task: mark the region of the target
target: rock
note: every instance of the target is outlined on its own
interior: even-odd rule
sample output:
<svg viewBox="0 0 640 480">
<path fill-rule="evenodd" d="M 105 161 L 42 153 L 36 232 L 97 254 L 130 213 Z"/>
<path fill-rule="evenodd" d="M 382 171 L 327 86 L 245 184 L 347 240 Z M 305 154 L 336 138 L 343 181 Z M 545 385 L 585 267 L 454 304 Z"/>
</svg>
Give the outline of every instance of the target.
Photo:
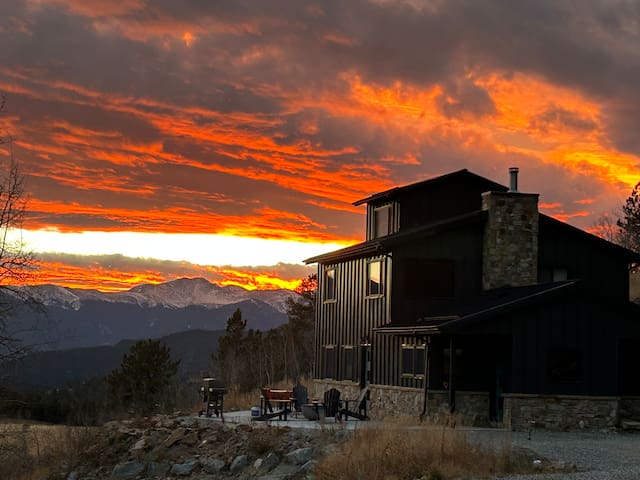
<svg viewBox="0 0 640 480">
<path fill-rule="evenodd" d="M 172 466 L 170 470 L 170 474 L 180 476 L 189 476 L 198 465 L 199 461 L 196 459 L 190 459 L 182 463 L 177 463 Z"/>
<path fill-rule="evenodd" d="M 133 461 L 129 461 L 131 462 L 126 462 L 115 465 L 110 476 L 110 480 L 132 480 L 143 473 L 146 467 L 145 463 Z"/>
<path fill-rule="evenodd" d="M 147 441 L 146 437 L 143 437 L 134 444 L 130 449 L 131 452 L 139 451 L 144 450 L 144 449 L 147 445 Z"/>
<path fill-rule="evenodd" d="M 169 448 L 181 440 L 185 435 L 187 431 L 185 428 L 178 428 L 171 434 L 169 436 L 163 443 L 163 445 L 167 448 Z"/>
<path fill-rule="evenodd" d="M 165 478 L 171 467 L 171 465 L 167 463 L 157 462 L 150 462 L 147 467 L 147 478 Z"/>
<path fill-rule="evenodd" d="M 299 472 L 306 473 L 312 473 L 317 463 L 313 460 L 309 460 L 300 467 Z"/>
<path fill-rule="evenodd" d="M 247 455 L 237 455 L 239 456 L 235 457 L 231 464 L 230 468 L 230 472 L 233 473 L 238 473 L 249 465 L 249 461 Z"/>
<path fill-rule="evenodd" d="M 226 464 L 223 460 L 218 459 L 214 458 L 209 458 L 205 459 L 201 459 L 200 462 L 202 466 L 204 471 L 211 474 L 218 473 L 223 470 Z"/>
<path fill-rule="evenodd" d="M 253 468 L 257 470 L 262 466 L 263 461 L 264 460 L 260 458 L 256 460 L 253 465 Z"/>
<path fill-rule="evenodd" d="M 313 453 L 313 448 L 309 447 L 297 449 L 285 455 L 285 461 L 290 464 L 295 465 L 302 465 L 311 460 Z"/>
<path fill-rule="evenodd" d="M 79 479 L 79 475 L 77 471 L 73 471 L 68 475 L 66 480 L 77 480 Z"/>
<path fill-rule="evenodd" d="M 268 472 L 272 470 L 274 468 L 280 463 L 280 459 L 276 453 L 270 452 L 263 460 L 262 462 L 261 469 Z"/>
<path fill-rule="evenodd" d="M 192 446 L 196 445 L 199 441 L 198 434 L 198 432 L 194 430 L 187 433 L 180 439 L 180 443 L 188 446 Z"/>
<path fill-rule="evenodd" d="M 289 479 L 295 477 L 300 467 L 283 463 L 268 474 L 258 477 L 259 480 L 284 480 Z"/>
</svg>

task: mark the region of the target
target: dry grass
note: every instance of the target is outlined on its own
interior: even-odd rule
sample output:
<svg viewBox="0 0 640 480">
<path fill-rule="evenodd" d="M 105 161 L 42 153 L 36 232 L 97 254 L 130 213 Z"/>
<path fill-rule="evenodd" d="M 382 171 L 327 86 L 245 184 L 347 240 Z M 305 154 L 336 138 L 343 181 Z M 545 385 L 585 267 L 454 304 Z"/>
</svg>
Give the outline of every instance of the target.
<svg viewBox="0 0 640 480">
<path fill-rule="evenodd" d="M 317 466 L 316 473 L 318 479 L 342 479 L 395 480 L 421 478 L 432 480 L 476 476 L 481 477 L 517 471 L 526 470 L 529 463 L 518 454 L 512 453 L 508 439 L 499 450 L 484 449 L 470 442 L 464 432 L 446 427 L 409 428 L 401 425 L 392 424 L 376 428 L 367 428 L 354 432 L 353 437 L 345 442 L 340 450 L 328 456 Z"/>
<path fill-rule="evenodd" d="M 249 410 L 252 406 L 260 404 L 260 390 L 258 389 L 248 392 L 239 392 L 236 388 L 232 388 L 224 395 L 224 410 L 228 411 Z"/>
<path fill-rule="evenodd" d="M 17 480 L 30 480 L 43 477 L 52 468 L 58 468 L 63 465 L 71 469 L 78 463 L 80 452 L 85 451 L 92 443 L 94 428 L 86 427 L 71 427 L 56 425 L 1 423 L 0 428 L 0 478 L 9 478 Z"/>
</svg>

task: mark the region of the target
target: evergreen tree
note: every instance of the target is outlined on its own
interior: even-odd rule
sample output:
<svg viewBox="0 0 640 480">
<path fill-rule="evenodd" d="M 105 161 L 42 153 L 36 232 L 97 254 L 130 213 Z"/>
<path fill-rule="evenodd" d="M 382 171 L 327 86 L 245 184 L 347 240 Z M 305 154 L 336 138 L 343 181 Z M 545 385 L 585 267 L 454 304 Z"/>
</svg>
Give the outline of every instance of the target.
<svg viewBox="0 0 640 480">
<path fill-rule="evenodd" d="M 627 248 L 640 253 L 640 182 L 633 189 L 631 194 L 626 200 L 622 208 L 623 217 L 617 221 L 617 226 L 619 227 L 620 243 Z"/>
<path fill-rule="evenodd" d="M 242 363 L 246 362 L 246 358 L 242 358 L 243 340 L 245 336 L 246 320 L 243 320 L 241 310 L 238 308 L 227 321 L 226 334 L 219 338 L 217 355 L 215 357 L 217 362 L 218 378 L 222 379 L 229 387 L 238 386 L 243 368 Z"/>
<path fill-rule="evenodd" d="M 131 408 L 140 413 L 147 413 L 153 410 L 160 402 L 178 368 L 180 361 L 172 361 L 169 347 L 159 341 L 149 340 L 144 340 L 138 342 L 131 347 L 128 354 L 125 354 L 120 367 L 109 374 L 107 381 L 110 397 L 125 407 Z"/>
</svg>

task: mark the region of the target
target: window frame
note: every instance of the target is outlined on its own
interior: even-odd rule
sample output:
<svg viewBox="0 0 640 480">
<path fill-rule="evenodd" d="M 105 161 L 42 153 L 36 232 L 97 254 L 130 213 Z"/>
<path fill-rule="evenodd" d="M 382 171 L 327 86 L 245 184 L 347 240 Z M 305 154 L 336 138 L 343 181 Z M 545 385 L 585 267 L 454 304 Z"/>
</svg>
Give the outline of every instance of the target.
<svg viewBox="0 0 640 480">
<path fill-rule="evenodd" d="M 418 343 L 401 343 L 400 374 L 400 378 L 407 379 L 424 380 L 424 366 L 426 351 L 426 345 Z M 405 352 L 411 352 L 411 369 L 405 369 Z M 422 351 L 422 365 L 418 360 L 418 351 Z"/>
<path fill-rule="evenodd" d="M 356 362 L 356 349 L 354 345 L 340 345 L 340 353 L 339 372 L 340 380 L 350 381 L 355 382 Z M 351 356 L 349 363 L 347 360 L 347 351 Z"/>
<path fill-rule="evenodd" d="M 337 269 L 334 267 L 325 267 L 323 274 L 323 303 L 337 303 Z M 331 271 L 334 275 L 329 276 Z"/>
<path fill-rule="evenodd" d="M 321 378 L 326 379 L 337 380 L 338 372 L 338 349 L 336 344 L 326 344 L 321 347 L 322 351 L 321 364 Z M 329 359 L 329 353 L 331 352 L 332 361 L 332 365 L 330 365 Z M 332 367 L 330 373 L 329 368 L 330 366 Z"/>
<path fill-rule="evenodd" d="M 366 273 L 365 298 L 379 298 L 384 297 L 385 293 L 385 276 L 384 259 L 367 260 Z M 372 282 L 371 277 L 371 266 L 374 264 L 379 264 L 379 273 L 378 271 L 379 278 L 377 283 L 378 287 L 376 292 L 372 292 L 371 286 L 376 282 Z"/>
<path fill-rule="evenodd" d="M 393 204 L 389 203 L 390 204 L 381 205 L 373 208 L 373 214 L 372 239 L 381 238 L 389 235 L 393 233 L 392 222 L 393 208 Z M 386 233 L 379 234 L 379 227 L 380 223 L 378 213 L 386 210 L 386 225 L 384 230 Z"/>
</svg>

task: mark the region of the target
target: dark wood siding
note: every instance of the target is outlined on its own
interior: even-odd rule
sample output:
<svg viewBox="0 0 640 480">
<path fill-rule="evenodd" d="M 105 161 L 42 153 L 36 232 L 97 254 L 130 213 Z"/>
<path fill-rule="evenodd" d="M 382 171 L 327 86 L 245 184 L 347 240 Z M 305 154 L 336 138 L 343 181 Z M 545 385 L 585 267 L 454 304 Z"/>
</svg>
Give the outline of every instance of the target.
<svg viewBox="0 0 640 480">
<path fill-rule="evenodd" d="M 374 351 L 379 347 L 373 334 L 373 328 L 388 323 L 388 298 L 391 287 L 391 258 L 385 255 L 363 258 L 332 264 L 319 265 L 318 276 L 319 280 L 318 303 L 316 318 L 316 344 L 317 352 L 322 352 L 323 345 L 336 345 L 338 349 L 345 345 L 352 346 L 356 349 L 354 357 L 356 371 L 360 372 L 360 342 L 366 336 L 372 342 L 372 358 L 377 364 L 372 365 L 373 373 L 380 365 L 380 356 Z M 367 263 L 376 260 L 383 261 L 383 295 L 370 298 L 366 297 L 367 271 Z M 334 268 L 336 272 L 336 301 L 324 302 L 323 272 L 326 268 Z M 314 374 L 315 378 L 322 378 L 321 354 L 318 354 Z M 339 364 L 337 370 L 342 371 Z M 341 360 L 338 354 L 338 363 Z"/>
<path fill-rule="evenodd" d="M 617 301 L 627 302 L 629 293 L 629 276 L 626 260 L 607 248 L 603 248 L 597 243 L 590 239 L 586 238 L 578 232 L 572 234 L 569 230 L 541 218 L 540 225 L 538 265 L 539 269 L 559 268 L 566 268 L 568 279 L 580 279 L 586 288 L 600 296 Z"/>
<path fill-rule="evenodd" d="M 455 230 L 449 231 L 437 236 L 427 237 L 395 249 L 392 253 L 396 267 L 393 272 L 393 282 L 394 288 L 391 299 L 391 321 L 405 323 L 414 321 L 421 317 L 440 314 L 440 310 L 446 310 L 448 305 L 453 302 L 476 296 L 481 293 L 483 224 L 465 226 Z M 426 296 L 416 298 L 406 295 L 415 288 L 406 284 L 414 280 L 406 275 L 405 265 L 415 263 L 416 259 L 428 259 L 449 261 L 453 263 L 453 274 L 454 294 L 453 298 L 430 298 Z"/>
<path fill-rule="evenodd" d="M 512 345 L 511 381 L 508 392 L 515 393 L 569 394 L 592 395 L 618 395 L 618 360 L 617 356 L 620 330 L 629 317 L 617 310 L 609 308 L 606 304 L 594 301 L 586 294 L 580 295 L 576 294 L 566 298 L 560 298 L 532 307 L 525 308 L 467 329 L 467 334 L 510 334 Z M 577 355 L 580 372 L 580 378 L 555 379 L 550 370 L 550 363 L 557 352 L 566 352 L 571 355 Z"/>
<path fill-rule="evenodd" d="M 481 194 L 493 189 L 494 185 L 478 177 L 471 176 L 467 177 L 462 176 L 454 182 L 447 181 L 428 186 L 430 188 L 409 190 L 400 193 L 397 200 L 400 204 L 402 212 L 400 219 L 400 230 L 418 226 L 480 210 L 482 201 Z"/>
</svg>

